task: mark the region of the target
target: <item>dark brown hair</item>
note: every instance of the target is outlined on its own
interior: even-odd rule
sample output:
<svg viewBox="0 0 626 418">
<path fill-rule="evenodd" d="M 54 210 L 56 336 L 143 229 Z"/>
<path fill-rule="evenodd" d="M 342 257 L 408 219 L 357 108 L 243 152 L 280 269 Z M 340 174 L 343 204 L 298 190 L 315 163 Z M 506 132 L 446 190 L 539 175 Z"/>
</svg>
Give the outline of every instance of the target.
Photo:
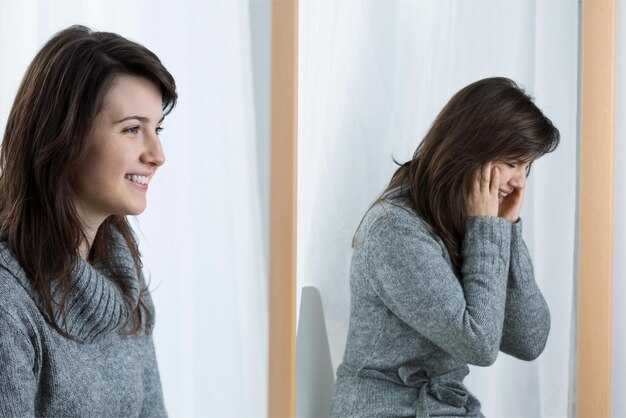
<svg viewBox="0 0 626 418">
<path fill-rule="evenodd" d="M 394 174 L 381 199 L 390 191 L 399 188 L 408 203 L 443 241 L 457 270 L 461 267 L 461 244 L 464 234 L 464 222 L 473 180 L 481 166 L 490 161 L 516 160 L 530 162 L 545 154 L 555 150 L 560 140 L 559 132 L 525 92 L 510 79 L 498 77 L 480 80 L 467 86 L 454 95 L 441 111 L 413 155 L 413 159 L 401 165 Z"/>
<path fill-rule="evenodd" d="M 86 155 L 92 126 L 103 105 L 103 101 L 116 78 L 122 75 L 140 76 L 152 81 L 161 91 L 164 114 L 168 114 L 175 106 L 177 95 L 174 79 L 154 54 L 143 46 L 112 33 L 94 32 L 84 26 L 72 26 L 54 35 L 37 54 L 25 74 L 10 112 L 2 144 L 0 159 L 0 233 L 7 238 L 10 251 L 23 268 L 53 327 L 66 338 L 72 338 L 63 327 L 66 301 L 74 279 L 71 272 L 78 261 L 80 244 L 86 239 L 73 199 L 73 189 L 79 168 Z M 129 248 L 142 287 L 137 305 L 130 307 L 125 329 L 130 335 L 139 332 L 151 318 L 144 302 L 146 289 L 141 270 L 142 266 L 138 246 L 126 217 L 113 215 L 106 219 L 97 232 L 87 260 L 107 270 L 128 301 L 132 292 L 128 281 L 117 274 L 108 257 L 113 251 L 115 236 L 121 236 Z M 55 280 L 60 293 L 60 322 L 55 316 L 51 285 Z"/>
</svg>

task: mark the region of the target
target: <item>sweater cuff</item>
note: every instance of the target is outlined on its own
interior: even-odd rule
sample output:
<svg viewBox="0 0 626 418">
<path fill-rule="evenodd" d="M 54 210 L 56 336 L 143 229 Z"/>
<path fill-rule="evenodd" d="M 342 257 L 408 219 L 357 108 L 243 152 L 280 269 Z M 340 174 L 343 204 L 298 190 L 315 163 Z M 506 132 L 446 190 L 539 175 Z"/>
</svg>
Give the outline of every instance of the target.
<svg viewBox="0 0 626 418">
<path fill-rule="evenodd" d="M 510 271 L 513 277 L 514 285 L 523 288 L 534 286 L 534 275 L 532 261 L 527 248 L 523 240 L 522 231 L 522 222 L 520 217 L 517 223 L 513 224 L 512 228 L 511 247 L 511 252 Z"/>
<path fill-rule="evenodd" d="M 521 217 L 519 217 L 517 222 L 512 224 L 511 227 L 511 245 L 512 251 L 515 246 L 516 246 L 522 243 L 522 232 L 523 226 Z"/>
<path fill-rule="evenodd" d="M 503 218 L 494 216 L 473 216 L 465 218 L 465 239 L 468 244 L 479 244 L 485 242 L 491 242 L 498 245 L 510 242 L 512 235 L 512 226 L 511 222 Z"/>
<path fill-rule="evenodd" d="M 509 221 L 503 218 L 490 216 L 480 216 L 478 217 L 468 217 L 465 221 L 465 234 L 462 246 L 462 255 L 464 262 L 464 266 L 472 265 L 471 270 L 486 272 L 490 272 L 497 275 L 507 275 L 509 266 L 512 225 Z M 471 259 L 473 262 L 468 263 Z"/>
</svg>

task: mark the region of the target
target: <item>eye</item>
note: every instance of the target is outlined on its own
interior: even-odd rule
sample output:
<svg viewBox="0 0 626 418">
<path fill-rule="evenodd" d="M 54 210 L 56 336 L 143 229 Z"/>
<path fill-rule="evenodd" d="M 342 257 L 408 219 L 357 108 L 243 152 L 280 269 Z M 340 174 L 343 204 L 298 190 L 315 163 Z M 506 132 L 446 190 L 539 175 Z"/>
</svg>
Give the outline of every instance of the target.
<svg viewBox="0 0 626 418">
<path fill-rule="evenodd" d="M 133 134 L 137 134 L 139 130 L 139 126 L 134 126 L 126 128 L 122 131 L 125 133 Z"/>
<path fill-rule="evenodd" d="M 512 168 L 516 168 L 516 164 L 514 163 L 507 163 L 508 166 Z"/>
</svg>

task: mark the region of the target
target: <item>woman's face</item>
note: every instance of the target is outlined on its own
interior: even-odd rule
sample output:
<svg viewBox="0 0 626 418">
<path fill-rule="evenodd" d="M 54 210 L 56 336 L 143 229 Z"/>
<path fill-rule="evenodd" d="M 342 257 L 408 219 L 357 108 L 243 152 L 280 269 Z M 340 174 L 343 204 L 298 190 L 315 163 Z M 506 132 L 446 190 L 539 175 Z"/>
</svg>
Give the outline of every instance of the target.
<svg viewBox="0 0 626 418">
<path fill-rule="evenodd" d="M 92 223 L 103 222 L 109 215 L 137 215 L 143 212 L 146 206 L 146 194 L 149 183 L 157 170 L 165 161 L 160 141 L 158 135 L 163 117 L 161 93 L 155 85 L 147 79 L 135 76 L 124 75 L 118 77 L 105 97 L 103 108 L 96 118 L 90 135 L 87 156 L 79 169 L 75 192 L 75 202 L 80 215 L 84 222 Z"/>
<path fill-rule="evenodd" d="M 502 161 L 496 161 L 491 165 L 494 167 L 498 167 L 500 172 L 499 199 L 499 203 L 502 204 L 505 199 L 512 193 L 517 190 L 521 190 L 525 187 L 527 172 L 530 163 L 529 161 L 511 160 L 506 160 Z"/>
</svg>

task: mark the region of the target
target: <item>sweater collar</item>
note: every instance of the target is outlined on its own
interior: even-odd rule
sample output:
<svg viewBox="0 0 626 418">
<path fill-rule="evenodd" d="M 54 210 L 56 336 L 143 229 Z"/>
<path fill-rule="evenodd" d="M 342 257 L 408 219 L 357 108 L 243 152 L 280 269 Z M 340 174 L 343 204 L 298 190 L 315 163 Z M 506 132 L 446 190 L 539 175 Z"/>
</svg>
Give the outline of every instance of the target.
<svg viewBox="0 0 626 418">
<path fill-rule="evenodd" d="M 131 308 L 137 305 L 139 297 L 139 281 L 136 274 L 132 257 L 125 243 L 119 236 L 112 248 L 111 255 L 111 261 L 115 272 L 127 279 L 132 290 L 130 298 L 126 298 L 119 287 L 107 274 L 103 269 L 98 269 L 80 257 L 71 274 L 75 279 L 66 301 L 66 321 L 64 325 L 58 309 L 60 298 L 60 293 L 56 280 L 52 285 L 55 317 L 62 328 L 77 341 L 86 343 L 98 340 L 111 332 L 122 328 L 130 314 Z M 7 241 L 3 240 L 0 243 L 0 265 L 9 271 L 29 293 L 44 316 L 48 317 L 42 302 L 34 293 L 31 281 L 26 276 L 25 272 L 10 252 Z"/>
</svg>

